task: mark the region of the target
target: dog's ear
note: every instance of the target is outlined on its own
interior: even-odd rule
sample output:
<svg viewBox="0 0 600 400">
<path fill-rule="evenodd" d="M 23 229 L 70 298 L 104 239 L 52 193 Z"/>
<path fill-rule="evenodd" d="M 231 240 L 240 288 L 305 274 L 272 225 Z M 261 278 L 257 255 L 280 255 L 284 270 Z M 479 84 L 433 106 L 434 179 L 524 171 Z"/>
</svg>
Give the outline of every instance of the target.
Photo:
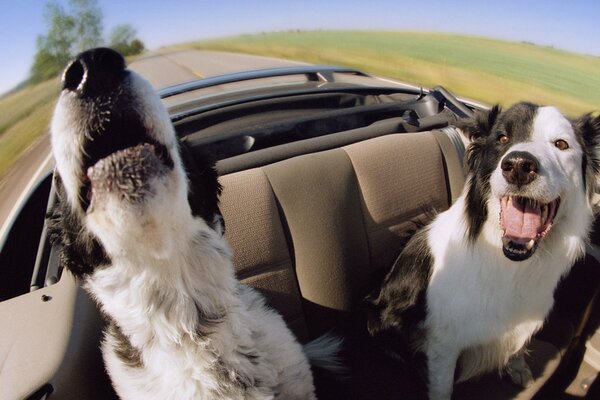
<svg viewBox="0 0 600 400">
<path fill-rule="evenodd" d="M 479 169 L 486 138 L 490 135 L 492 129 L 497 119 L 501 112 L 501 107 L 495 104 L 490 110 L 484 111 L 477 111 L 473 118 L 462 120 L 457 124 L 457 128 L 461 130 L 462 132 L 471 142 L 467 149 L 464 166 L 467 173 L 470 171 L 478 171 Z"/>
<path fill-rule="evenodd" d="M 180 143 L 180 151 L 189 183 L 188 201 L 194 216 L 198 216 L 203 218 L 209 226 L 216 230 L 224 231 L 224 224 L 222 216 L 218 206 L 219 198 L 222 188 L 218 180 L 218 174 L 215 165 L 215 160 L 211 155 L 204 152 L 201 154 L 193 154 L 192 150 L 187 142 L 183 140 Z"/>
<path fill-rule="evenodd" d="M 584 177 L 586 184 L 588 199 L 592 200 L 597 189 L 596 188 L 600 182 L 600 114 L 598 113 L 588 113 L 583 115 L 573 122 L 573 126 L 583 145 L 585 154 L 583 168 Z"/>
<path fill-rule="evenodd" d="M 471 141 L 486 137 L 488 136 L 498 116 L 501 112 L 501 105 L 494 105 L 490 110 L 476 111 L 475 116 L 471 118 L 459 120 L 455 126 Z"/>
<path fill-rule="evenodd" d="M 586 149 L 585 149 L 594 172 L 596 176 L 600 176 L 600 112 L 588 113 L 575 120 L 573 124 L 576 131 L 580 136 Z"/>
</svg>

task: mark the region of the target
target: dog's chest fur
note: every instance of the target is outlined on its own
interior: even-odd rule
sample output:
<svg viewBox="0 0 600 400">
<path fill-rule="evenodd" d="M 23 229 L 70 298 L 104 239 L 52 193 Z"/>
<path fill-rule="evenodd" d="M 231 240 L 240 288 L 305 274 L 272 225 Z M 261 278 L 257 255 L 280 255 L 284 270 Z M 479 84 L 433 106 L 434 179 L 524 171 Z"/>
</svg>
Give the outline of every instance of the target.
<svg viewBox="0 0 600 400">
<path fill-rule="evenodd" d="M 96 271 L 86 282 L 86 287 L 99 301 L 104 312 L 119 324 L 108 330 L 103 346 L 111 377 L 117 387 L 122 382 L 119 392 L 135 392 L 137 397 L 144 392 L 156 398 L 172 396 L 173 387 L 180 388 L 179 396 L 185 397 L 182 393 L 203 393 L 206 398 L 212 393 L 216 395 L 229 382 L 229 392 L 237 386 L 235 380 L 223 381 L 214 365 L 220 362 L 214 346 L 220 347 L 218 341 L 227 342 L 228 331 L 219 325 L 227 326 L 231 323 L 225 318 L 224 310 L 236 306 L 234 297 L 226 294 L 234 292 L 235 282 L 228 268 L 219 268 L 226 259 L 227 250 L 216 236 L 206 230 L 196 235 L 195 243 L 179 242 L 181 247 L 166 260 L 158 260 L 152 257 L 143 257 L 145 251 L 140 251 L 136 257 L 113 258 L 111 265 Z M 219 337 L 214 336 L 216 331 L 221 331 Z M 193 351 L 197 346 L 204 351 Z M 209 247 L 211 251 L 200 250 Z"/>
<path fill-rule="evenodd" d="M 454 329 L 456 346 L 462 347 L 474 343 L 484 344 L 503 336 L 511 336 L 513 331 L 522 329 L 521 324 L 528 324 L 532 330 L 537 330 L 552 307 L 554 289 L 561 276 L 568 271 L 575 257 L 581 254 L 584 244 L 583 240 L 570 241 L 562 238 L 557 231 L 543 246 L 551 246 L 552 252 L 544 249 L 529 260 L 519 263 L 512 262 L 502 255 L 499 227 L 491 222 L 486 222 L 479 238 L 472 244 L 467 238 L 463 196 L 447 212 L 440 214 L 430 227 L 428 241 L 433 257 L 432 273 L 427 292 L 427 312 L 426 326 L 430 327 L 429 331 L 443 332 L 445 327 Z M 523 336 L 521 346 L 533 332 L 520 332 Z M 448 312 L 450 306 L 453 312 Z"/>
<path fill-rule="evenodd" d="M 278 395 L 277 388 L 282 376 L 296 374 L 297 385 L 310 388 L 310 373 L 306 360 L 300 359 L 301 349 L 299 344 L 290 342 L 289 332 L 270 332 L 266 338 L 264 326 L 278 326 L 283 323 L 280 316 L 265 307 L 262 297 L 251 289 L 239 284 L 234 278 L 227 245 L 219 234 L 203 226 L 197 219 L 198 231 L 191 242 L 183 245 L 168 258 L 161 262 L 151 257 L 143 258 L 143 250 L 134 259 L 130 253 L 123 260 L 115 256 L 111 265 L 98 270 L 87 280 L 86 287 L 99 301 L 104 311 L 114 322 L 107 331 L 103 345 L 105 360 L 113 382 L 120 394 L 127 398 L 163 399 L 222 398 L 270 398 Z"/>
</svg>

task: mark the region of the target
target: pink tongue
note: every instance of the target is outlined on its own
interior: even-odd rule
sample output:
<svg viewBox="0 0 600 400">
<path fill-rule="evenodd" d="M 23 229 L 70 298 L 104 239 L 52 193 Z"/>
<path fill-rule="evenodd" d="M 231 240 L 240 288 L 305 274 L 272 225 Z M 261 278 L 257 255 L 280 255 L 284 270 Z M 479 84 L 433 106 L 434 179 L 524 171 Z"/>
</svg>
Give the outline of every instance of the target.
<svg viewBox="0 0 600 400">
<path fill-rule="evenodd" d="M 537 237 L 538 233 L 542 231 L 541 208 L 520 202 L 515 199 L 511 199 L 511 205 L 508 205 L 508 198 L 502 198 L 502 206 L 501 221 L 505 231 L 504 236 L 511 240 L 519 242 L 526 243 Z"/>
</svg>

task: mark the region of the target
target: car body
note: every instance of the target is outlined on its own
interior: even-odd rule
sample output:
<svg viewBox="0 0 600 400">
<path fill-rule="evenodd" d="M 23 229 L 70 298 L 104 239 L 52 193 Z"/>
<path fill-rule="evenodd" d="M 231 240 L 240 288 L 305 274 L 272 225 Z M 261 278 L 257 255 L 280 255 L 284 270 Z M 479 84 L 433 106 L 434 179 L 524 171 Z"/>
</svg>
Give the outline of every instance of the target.
<svg viewBox="0 0 600 400">
<path fill-rule="evenodd" d="M 426 218 L 429 209 L 445 210 L 460 193 L 464 179 L 461 164 L 467 140 L 452 126 L 458 119 L 469 117 L 483 105 L 457 98 L 442 87 L 429 89 L 374 77 L 352 68 L 308 65 L 234 73 L 186 83 L 159 90 L 179 136 L 191 154 L 215 157 L 224 188 L 222 203 L 227 236 L 232 246 L 238 278 L 264 292 L 271 305 L 281 313 L 302 342 L 325 331 L 358 321 L 359 303 L 400 250 L 413 219 Z M 115 396 L 103 367 L 99 347 L 103 322 L 96 306 L 71 275 L 61 270 L 56 250 L 48 243 L 43 219 L 53 199 L 51 172 L 44 172 L 22 200 L 0 236 L 0 360 L 0 398 L 55 399 L 107 399 Z M 468 398 L 486 393 L 486 398 L 526 398 L 561 395 L 574 380 L 579 368 L 589 368 L 578 379 L 597 373 L 600 345 L 598 329 L 600 267 L 593 248 L 557 291 L 557 308 L 535 343 L 540 352 L 538 374 L 534 387 L 521 392 L 497 377 L 488 377 L 461 392 Z M 341 385 L 324 384 L 319 394 L 326 398 L 343 398 L 351 392 L 358 398 L 393 398 L 407 386 L 406 378 L 389 378 L 385 363 L 378 364 L 357 349 L 357 354 L 348 355 L 357 375 Z M 408 212 L 397 212 L 420 187 L 423 191 Z M 376 175 L 387 167 L 389 176 Z M 373 270 L 360 269 L 368 264 Z"/>
</svg>

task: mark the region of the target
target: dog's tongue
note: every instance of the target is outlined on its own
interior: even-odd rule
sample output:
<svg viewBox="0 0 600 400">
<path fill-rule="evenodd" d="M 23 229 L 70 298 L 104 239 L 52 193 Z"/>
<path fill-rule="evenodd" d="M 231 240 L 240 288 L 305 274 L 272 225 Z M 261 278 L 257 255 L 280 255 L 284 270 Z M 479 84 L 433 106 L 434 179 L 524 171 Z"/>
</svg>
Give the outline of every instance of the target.
<svg viewBox="0 0 600 400">
<path fill-rule="evenodd" d="M 504 236 L 511 240 L 522 243 L 526 243 L 537 237 L 538 233 L 542 231 L 542 225 L 541 210 L 540 206 L 533 205 L 528 202 L 513 198 L 503 197 L 501 203 L 501 222 L 504 229 Z"/>
</svg>

